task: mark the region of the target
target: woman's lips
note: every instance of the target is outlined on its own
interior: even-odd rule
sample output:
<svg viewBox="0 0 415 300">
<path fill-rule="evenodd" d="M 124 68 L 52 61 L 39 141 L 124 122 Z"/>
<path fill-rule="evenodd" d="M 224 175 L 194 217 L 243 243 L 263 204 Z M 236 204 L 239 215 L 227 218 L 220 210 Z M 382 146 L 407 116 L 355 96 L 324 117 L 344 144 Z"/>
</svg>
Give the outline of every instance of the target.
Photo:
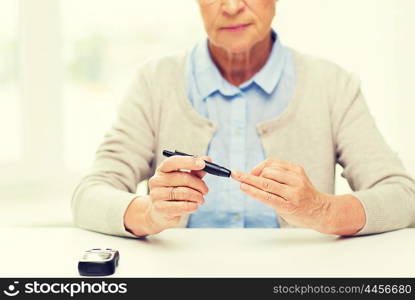
<svg viewBox="0 0 415 300">
<path fill-rule="evenodd" d="M 223 27 L 221 29 L 226 31 L 233 32 L 239 32 L 244 31 L 247 27 L 251 25 L 252 24 L 241 24 L 239 25 Z"/>
</svg>

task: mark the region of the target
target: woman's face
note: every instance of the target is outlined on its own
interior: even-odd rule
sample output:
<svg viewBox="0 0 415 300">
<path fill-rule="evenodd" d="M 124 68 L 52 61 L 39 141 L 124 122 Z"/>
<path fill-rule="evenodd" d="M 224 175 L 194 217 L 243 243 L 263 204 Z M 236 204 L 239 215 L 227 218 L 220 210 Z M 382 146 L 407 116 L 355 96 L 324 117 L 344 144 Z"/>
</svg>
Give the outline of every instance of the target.
<svg viewBox="0 0 415 300">
<path fill-rule="evenodd" d="M 199 5 L 205 28 L 211 43 L 218 47 L 224 48 L 227 52 L 237 53 L 249 51 L 254 45 L 266 38 L 270 31 L 272 20 L 275 14 L 275 6 L 276 0 L 198 0 Z"/>
</svg>

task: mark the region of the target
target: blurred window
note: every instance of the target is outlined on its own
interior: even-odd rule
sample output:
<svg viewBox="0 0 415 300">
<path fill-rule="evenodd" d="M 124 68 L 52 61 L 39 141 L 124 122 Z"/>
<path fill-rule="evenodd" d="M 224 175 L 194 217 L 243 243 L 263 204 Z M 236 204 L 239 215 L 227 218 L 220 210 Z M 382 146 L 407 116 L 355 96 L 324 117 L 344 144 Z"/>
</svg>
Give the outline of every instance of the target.
<svg viewBox="0 0 415 300">
<path fill-rule="evenodd" d="M 20 109 L 20 105 L 17 93 L 17 76 L 18 28 L 18 18 L 17 20 L 18 1 L 14 0 L 1 0 L 0 3 L 0 134 L 2 145 L 0 148 L 0 165 L 11 164 L 22 159 L 23 152 L 22 146 L 22 142 Z"/>
<path fill-rule="evenodd" d="M 116 108 L 123 95 L 137 65 L 149 58 L 163 55 L 189 48 L 205 35 L 203 29 L 196 1 L 182 0 L 167 1 L 163 0 L 148 1 L 144 0 L 103 1 L 99 0 L 62 0 L 61 5 L 63 21 L 64 54 L 64 142 L 65 152 L 64 156 L 66 169 L 85 169 L 92 161 L 97 147 L 116 116 Z"/>
</svg>

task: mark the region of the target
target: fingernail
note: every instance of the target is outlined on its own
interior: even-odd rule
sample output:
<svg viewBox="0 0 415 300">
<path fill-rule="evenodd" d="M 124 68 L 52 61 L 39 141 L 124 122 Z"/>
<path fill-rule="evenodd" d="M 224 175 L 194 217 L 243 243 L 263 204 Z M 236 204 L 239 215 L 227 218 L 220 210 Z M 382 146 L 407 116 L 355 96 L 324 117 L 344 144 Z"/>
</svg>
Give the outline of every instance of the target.
<svg viewBox="0 0 415 300">
<path fill-rule="evenodd" d="M 242 179 L 242 172 L 240 171 L 233 171 L 234 176 L 239 179 Z"/>
<path fill-rule="evenodd" d="M 202 159 L 196 159 L 196 163 L 195 161 L 197 167 L 202 167 L 206 164 L 205 163 Z"/>
</svg>

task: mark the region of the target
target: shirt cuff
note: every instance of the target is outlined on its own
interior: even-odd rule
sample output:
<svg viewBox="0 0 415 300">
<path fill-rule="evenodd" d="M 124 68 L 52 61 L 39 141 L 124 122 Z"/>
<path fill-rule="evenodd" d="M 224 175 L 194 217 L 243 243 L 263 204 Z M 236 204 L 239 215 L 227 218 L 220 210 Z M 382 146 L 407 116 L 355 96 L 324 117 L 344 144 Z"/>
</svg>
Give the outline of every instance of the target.
<svg viewBox="0 0 415 300">
<path fill-rule="evenodd" d="M 73 197 L 72 206 L 74 221 L 75 226 L 89 230 L 117 236 L 139 238 L 124 228 L 124 215 L 129 205 L 134 198 L 141 196 L 121 190 L 120 190 L 108 184 L 94 183 L 90 183 L 82 186 L 78 186 Z"/>
<path fill-rule="evenodd" d="M 369 189 L 351 192 L 352 195 L 359 199 L 364 208 L 364 210 L 366 217 L 366 221 L 364 227 L 353 235 L 362 235 L 378 233 L 394 230 L 404 227 L 397 219 L 399 216 L 399 204 L 393 201 L 394 197 L 399 197 L 399 194 L 392 191 L 389 186 L 380 186 Z"/>
</svg>

